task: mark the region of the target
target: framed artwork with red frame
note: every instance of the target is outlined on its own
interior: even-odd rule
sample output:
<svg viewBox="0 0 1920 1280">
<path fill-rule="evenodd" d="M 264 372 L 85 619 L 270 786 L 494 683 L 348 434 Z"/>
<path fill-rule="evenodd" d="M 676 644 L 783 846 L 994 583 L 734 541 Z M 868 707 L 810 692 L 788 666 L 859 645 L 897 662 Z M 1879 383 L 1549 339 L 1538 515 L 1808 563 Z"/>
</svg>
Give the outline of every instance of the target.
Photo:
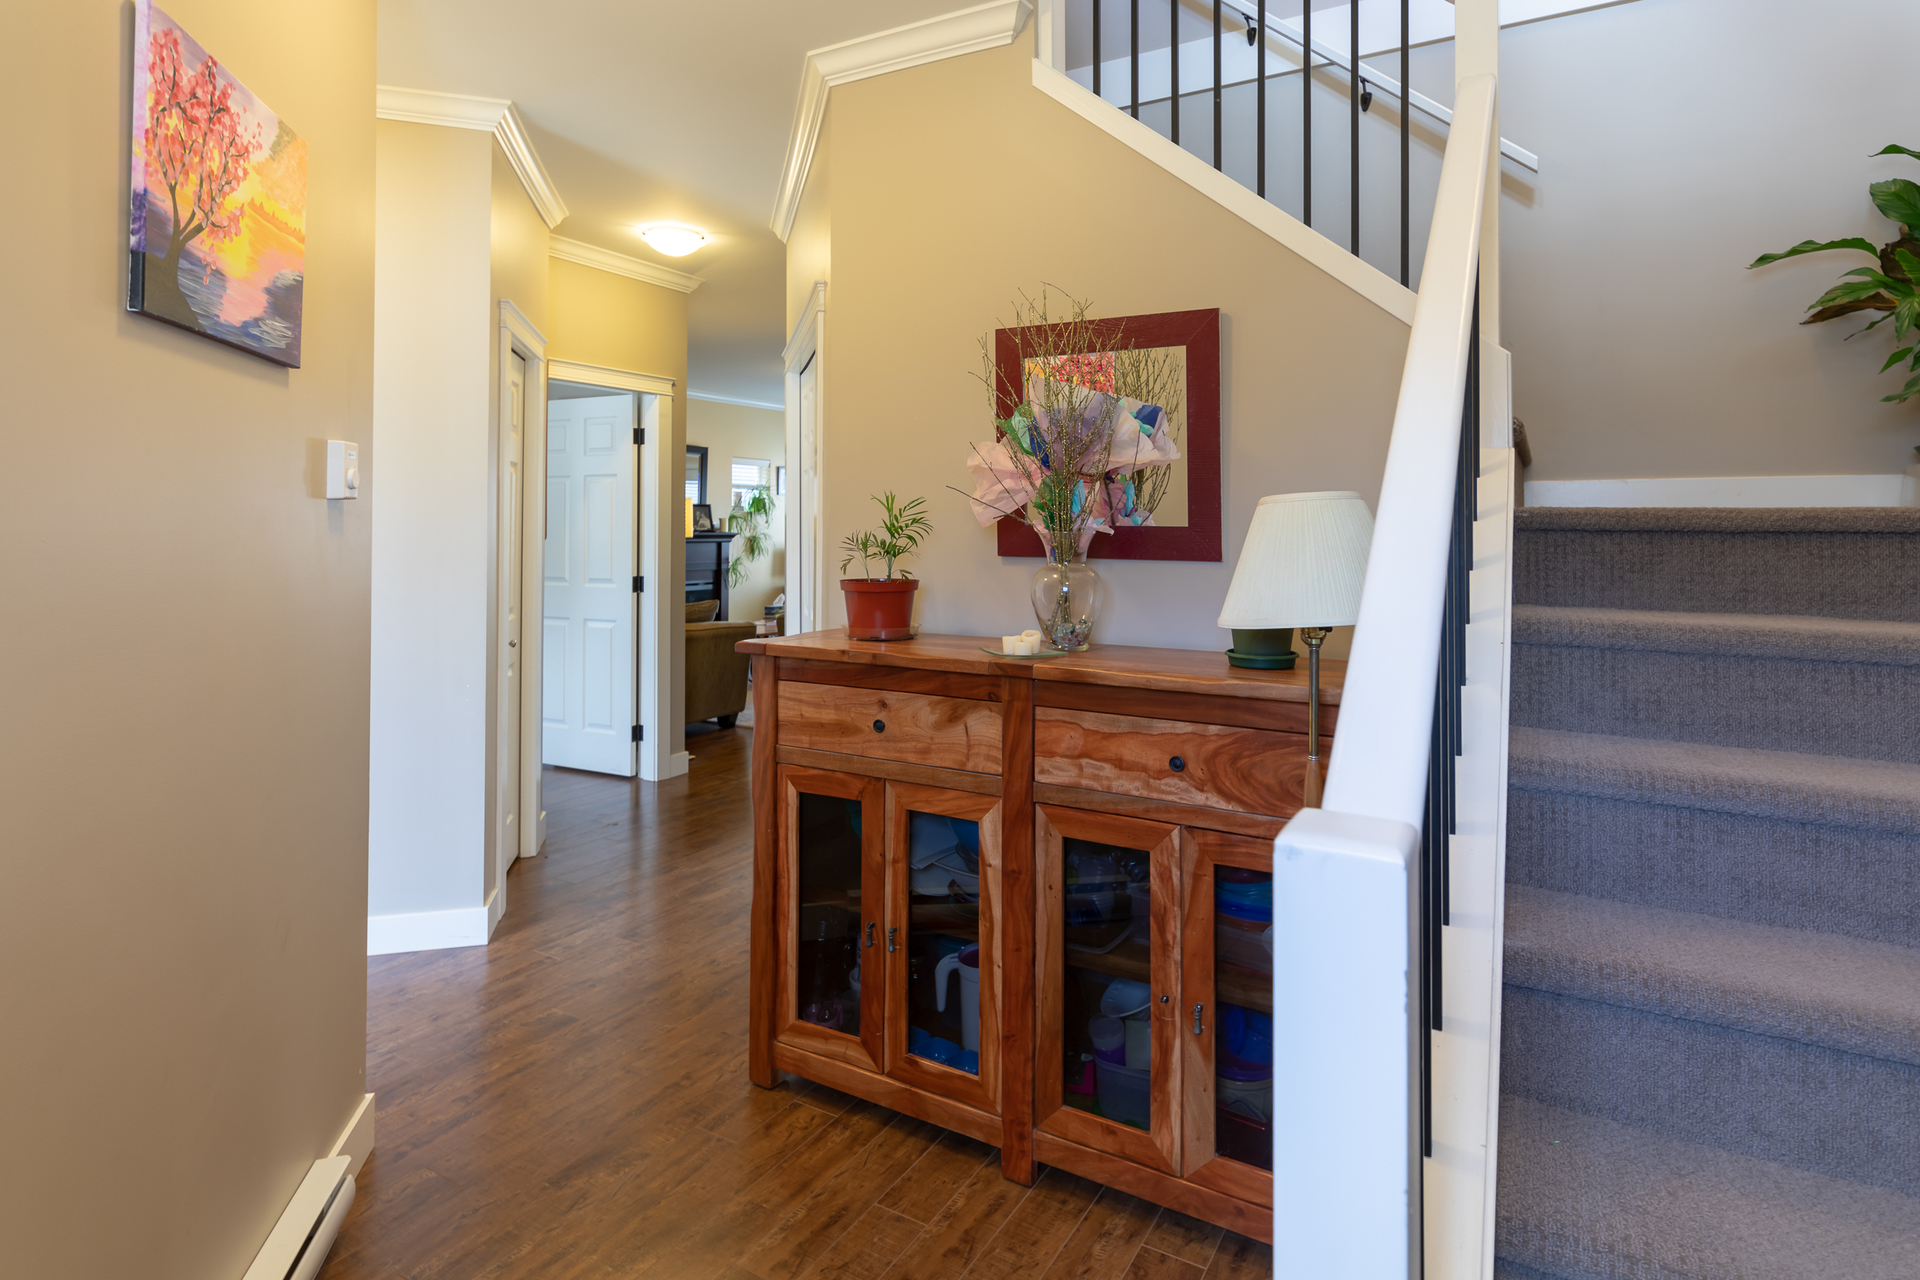
<svg viewBox="0 0 1920 1280">
<path fill-rule="evenodd" d="M 1177 421 L 1184 472 L 1185 524 L 1126 526 L 1095 536 L 1088 552 L 1089 559 L 1222 561 L 1223 556 L 1220 455 L 1220 310 L 1210 309 L 1116 317 L 1084 323 L 1093 338 L 1085 353 L 1140 349 L 1180 349 L 1185 359 L 1185 395 Z M 996 417 L 1010 418 L 1019 404 L 1014 390 L 1025 386 L 1021 365 L 1031 338 L 1066 326 L 1034 326 L 995 330 Z M 1043 557 L 1039 537 L 1017 516 L 1005 516 L 997 524 L 997 552 L 1002 557 Z"/>
</svg>

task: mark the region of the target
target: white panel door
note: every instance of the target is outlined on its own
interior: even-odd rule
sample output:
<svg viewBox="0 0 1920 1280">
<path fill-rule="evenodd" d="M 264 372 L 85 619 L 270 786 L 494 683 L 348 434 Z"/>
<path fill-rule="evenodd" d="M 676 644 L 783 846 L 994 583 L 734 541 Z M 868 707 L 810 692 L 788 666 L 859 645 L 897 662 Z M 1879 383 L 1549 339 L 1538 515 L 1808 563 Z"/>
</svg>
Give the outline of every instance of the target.
<svg viewBox="0 0 1920 1280">
<path fill-rule="evenodd" d="M 507 412 L 500 440 L 501 522 L 501 553 L 504 559 L 505 688 L 501 776 L 499 780 L 503 810 L 492 891 L 503 896 L 498 908 L 504 912 L 505 871 L 520 854 L 521 810 L 522 673 L 519 653 L 524 611 L 522 576 L 524 517 L 524 444 L 527 428 L 528 363 L 517 349 L 508 360 Z"/>
<path fill-rule="evenodd" d="M 636 774 L 637 751 L 633 736 L 637 715 L 635 682 L 636 462 L 633 397 L 623 393 L 604 397 L 550 401 L 548 414 L 547 515 L 543 624 L 543 753 L 544 763 L 630 777 Z"/>
</svg>

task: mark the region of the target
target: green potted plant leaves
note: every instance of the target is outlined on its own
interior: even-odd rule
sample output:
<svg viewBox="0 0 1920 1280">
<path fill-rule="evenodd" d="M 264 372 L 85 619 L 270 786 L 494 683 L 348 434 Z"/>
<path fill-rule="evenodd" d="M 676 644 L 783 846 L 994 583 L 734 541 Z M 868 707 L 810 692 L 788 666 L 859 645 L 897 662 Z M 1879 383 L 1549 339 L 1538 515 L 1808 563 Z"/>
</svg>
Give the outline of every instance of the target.
<svg viewBox="0 0 1920 1280">
<path fill-rule="evenodd" d="M 735 505 L 728 518 L 729 530 L 743 535 L 739 550 L 728 565 L 729 588 L 739 588 L 749 574 L 751 564 L 767 555 L 772 545 L 769 527 L 774 510 L 768 488 L 763 485 L 753 487 L 747 500 L 743 504 L 736 493 Z"/>
<path fill-rule="evenodd" d="M 1822 242 L 1807 240 L 1783 252 L 1765 254 L 1750 264 L 1749 269 L 1803 254 L 1838 249 L 1862 251 L 1877 259 L 1877 267 L 1862 267 L 1846 272 L 1841 281 L 1808 306 L 1811 313 L 1802 323 L 1813 324 L 1859 312 L 1876 311 L 1884 314 L 1857 332 L 1865 333 L 1892 318 L 1896 343 L 1909 343 L 1893 352 L 1879 372 L 1907 360 L 1911 376 L 1901 391 L 1882 397 L 1883 402 L 1902 403 L 1920 394 L 1920 337 L 1914 336 L 1920 323 L 1920 225 L 1920 184 L 1904 178 L 1870 184 L 1870 198 L 1881 213 L 1898 225 L 1899 235 L 1878 249 L 1866 238 L 1854 237 Z M 1920 158 L 1920 151 L 1890 144 L 1875 155 L 1901 155 Z"/>
<path fill-rule="evenodd" d="M 883 510 L 879 528 L 847 534 L 841 545 L 845 555 L 840 567 L 843 575 L 856 558 L 862 563 L 863 577 L 841 579 L 847 614 L 847 632 L 851 639 L 893 640 L 910 638 L 914 594 L 919 583 L 896 565 L 899 560 L 916 552 L 932 528 L 922 497 L 901 503 L 892 491 L 873 499 Z M 884 577 L 873 577 L 870 573 L 876 560 L 884 566 Z"/>
</svg>

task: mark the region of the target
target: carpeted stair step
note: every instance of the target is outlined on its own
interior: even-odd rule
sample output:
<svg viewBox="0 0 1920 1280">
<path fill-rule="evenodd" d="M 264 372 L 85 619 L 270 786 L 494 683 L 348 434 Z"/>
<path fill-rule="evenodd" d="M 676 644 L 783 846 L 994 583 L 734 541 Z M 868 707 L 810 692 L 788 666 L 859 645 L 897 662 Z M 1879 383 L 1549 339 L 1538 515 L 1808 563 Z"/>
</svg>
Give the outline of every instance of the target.
<svg viewBox="0 0 1920 1280">
<path fill-rule="evenodd" d="M 1516 512 L 1514 601 L 1527 604 L 1624 609 L 1776 614 L 1920 622 L 1920 508 L 1744 509 L 1526 508 Z"/>
<path fill-rule="evenodd" d="M 1826 1177 L 1516 1097 L 1502 1097 L 1496 1217 L 1496 1277 L 1519 1280 L 1912 1280 L 1920 1274 L 1920 1199 Z"/>
<path fill-rule="evenodd" d="M 1507 869 L 1508 883 L 1788 928 L 1811 929 L 1872 941 L 1920 948 L 1920 765 L 1518 727 L 1510 733 Z"/>
<path fill-rule="evenodd" d="M 1501 1082 L 1506 1092 L 1824 1174 L 1920 1195 L 1920 950 L 1509 885 L 1507 902 Z"/>
<path fill-rule="evenodd" d="M 1716 614 L 1519 605 L 1513 611 L 1512 724 L 1523 726 L 1920 763 L 1920 622 L 1885 622 L 1748 614 Z"/>
</svg>

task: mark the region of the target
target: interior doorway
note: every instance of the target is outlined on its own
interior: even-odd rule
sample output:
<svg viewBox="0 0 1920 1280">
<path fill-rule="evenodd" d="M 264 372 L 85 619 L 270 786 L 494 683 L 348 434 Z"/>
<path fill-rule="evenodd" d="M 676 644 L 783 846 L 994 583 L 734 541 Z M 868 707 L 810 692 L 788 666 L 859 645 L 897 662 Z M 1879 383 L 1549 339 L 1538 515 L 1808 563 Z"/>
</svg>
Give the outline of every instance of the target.
<svg viewBox="0 0 1920 1280">
<path fill-rule="evenodd" d="M 640 394 L 550 378 L 548 385 L 545 548 L 542 589 L 542 755 L 545 764 L 629 777 L 637 773 L 640 734 L 638 612 Z"/>
<path fill-rule="evenodd" d="M 671 464 L 675 382 L 663 377 L 552 359 L 548 364 L 545 403 L 548 425 L 543 452 L 539 677 L 540 760 L 553 765 L 657 782 L 686 772 L 687 755 L 671 750 L 672 664 L 681 609 L 666 607 L 665 593 L 671 592 L 681 483 L 677 458 Z"/>
</svg>

